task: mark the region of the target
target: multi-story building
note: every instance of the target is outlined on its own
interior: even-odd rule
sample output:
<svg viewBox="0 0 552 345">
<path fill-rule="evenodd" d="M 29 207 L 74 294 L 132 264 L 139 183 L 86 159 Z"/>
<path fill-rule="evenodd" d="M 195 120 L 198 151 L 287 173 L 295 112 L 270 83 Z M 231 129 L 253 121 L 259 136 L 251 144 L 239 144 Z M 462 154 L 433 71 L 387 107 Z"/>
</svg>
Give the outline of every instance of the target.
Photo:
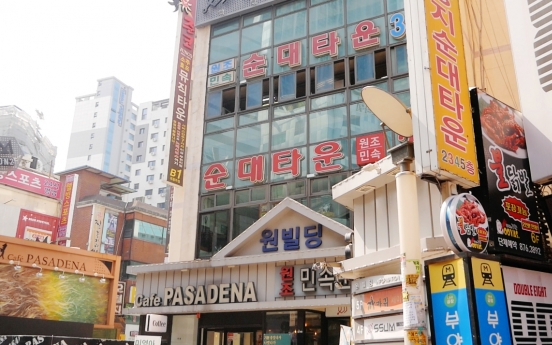
<svg viewBox="0 0 552 345">
<path fill-rule="evenodd" d="M 140 103 L 138 110 L 138 117 L 136 124 L 134 135 L 134 146 L 132 154 L 132 161 L 130 177 L 131 182 L 130 187 L 136 191 L 125 196 L 125 200 L 129 201 L 135 197 L 146 203 L 161 208 L 165 208 L 167 195 L 167 186 L 164 181 L 166 178 L 166 173 L 165 154 L 167 149 L 168 121 L 169 114 L 168 111 L 169 99 L 159 101 Z"/>
<path fill-rule="evenodd" d="M 22 151 L 22 155 L 23 166 L 40 173 L 53 174 L 55 160 L 57 152 L 57 148 L 53 146 L 49 139 L 41 134 L 39 125 L 31 116 L 21 109 L 14 105 L 8 106 L 0 106 L 0 136 L 15 137 Z"/>
<path fill-rule="evenodd" d="M 134 142 L 133 138 L 135 130 L 137 106 L 131 102 L 133 89 L 114 77 L 98 79 L 97 91 L 92 94 L 76 97 L 76 103 L 67 158 L 66 169 L 87 166 L 91 166 L 114 175 L 130 179 L 132 156 Z"/>
</svg>

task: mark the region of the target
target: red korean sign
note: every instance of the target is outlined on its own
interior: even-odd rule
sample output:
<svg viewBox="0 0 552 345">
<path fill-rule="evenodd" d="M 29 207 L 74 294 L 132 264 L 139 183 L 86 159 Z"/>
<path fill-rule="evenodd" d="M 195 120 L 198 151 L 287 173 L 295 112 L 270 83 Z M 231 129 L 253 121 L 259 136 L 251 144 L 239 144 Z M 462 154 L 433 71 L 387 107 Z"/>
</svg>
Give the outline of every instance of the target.
<svg viewBox="0 0 552 345">
<path fill-rule="evenodd" d="M 71 209 L 71 205 L 73 189 L 74 185 L 75 175 L 70 175 L 66 177 L 65 186 L 61 201 L 61 213 L 58 232 L 57 237 L 67 237 L 67 230 L 69 222 L 69 216 Z M 61 241 L 57 244 L 64 245 L 65 241 Z"/>
<path fill-rule="evenodd" d="M 182 15 L 181 33 L 179 47 L 175 79 L 175 84 L 169 152 L 167 182 L 175 186 L 183 186 L 184 161 L 190 94 L 191 75 L 193 55 L 195 28 L 195 16 L 196 0 L 184 0 L 182 6 L 183 10 Z"/>
<path fill-rule="evenodd" d="M 51 198 L 56 199 L 60 198 L 60 193 L 61 185 L 60 181 L 53 179 L 22 169 L 18 169 L 0 175 L 0 184 L 2 184 Z"/>
<path fill-rule="evenodd" d="M 379 132 L 361 136 L 356 138 L 356 161 L 357 165 L 361 166 L 378 161 L 386 156 L 385 143 L 385 137 L 383 132 Z"/>
<path fill-rule="evenodd" d="M 57 231 L 59 223 L 59 218 L 28 210 L 21 209 L 18 224 L 16 235 L 17 238 L 39 242 L 48 243 L 55 242 L 57 235 Z"/>
</svg>

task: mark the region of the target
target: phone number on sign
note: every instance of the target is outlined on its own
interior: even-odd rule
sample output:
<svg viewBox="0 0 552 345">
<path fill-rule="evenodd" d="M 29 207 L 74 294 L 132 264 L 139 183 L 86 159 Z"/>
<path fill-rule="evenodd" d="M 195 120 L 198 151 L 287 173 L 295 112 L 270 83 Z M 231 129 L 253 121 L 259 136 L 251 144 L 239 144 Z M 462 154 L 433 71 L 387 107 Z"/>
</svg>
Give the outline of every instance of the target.
<svg viewBox="0 0 552 345">
<path fill-rule="evenodd" d="M 442 161 L 448 164 L 457 166 L 459 168 L 466 171 L 471 175 L 475 175 L 475 171 L 474 164 L 469 160 L 466 161 L 464 158 L 461 158 L 443 149 L 442 151 L 441 149 L 441 157 Z"/>
</svg>

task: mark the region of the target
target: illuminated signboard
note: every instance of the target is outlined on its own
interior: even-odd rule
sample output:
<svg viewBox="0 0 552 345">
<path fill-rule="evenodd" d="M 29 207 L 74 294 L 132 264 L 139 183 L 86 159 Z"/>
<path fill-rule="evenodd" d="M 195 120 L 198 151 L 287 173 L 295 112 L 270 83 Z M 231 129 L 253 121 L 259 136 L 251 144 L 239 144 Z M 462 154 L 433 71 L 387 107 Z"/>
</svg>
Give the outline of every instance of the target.
<svg viewBox="0 0 552 345">
<path fill-rule="evenodd" d="M 176 79 L 174 92 L 173 107 L 170 138 L 167 182 L 175 186 L 183 186 L 184 163 L 184 159 L 186 143 L 186 136 L 188 120 L 192 66 L 195 29 L 195 0 L 185 1 L 186 5 L 183 8 L 179 47 L 175 79 Z"/>
</svg>

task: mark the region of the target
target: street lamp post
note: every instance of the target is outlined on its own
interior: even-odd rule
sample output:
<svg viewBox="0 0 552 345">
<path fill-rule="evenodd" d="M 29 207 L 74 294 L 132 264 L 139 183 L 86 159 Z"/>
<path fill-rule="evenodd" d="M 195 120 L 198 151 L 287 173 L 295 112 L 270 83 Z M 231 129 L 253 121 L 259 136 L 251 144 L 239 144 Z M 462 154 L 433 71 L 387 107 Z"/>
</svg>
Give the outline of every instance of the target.
<svg viewBox="0 0 552 345">
<path fill-rule="evenodd" d="M 414 151 L 412 143 L 407 142 L 389 149 L 393 163 L 399 167 L 400 171 L 395 175 L 397 195 L 398 225 L 399 235 L 399 244 L 401 259 L 401 273 L 403 306 L 404 344 L 416 344 L 425 343 L 418 339 L 427 340 L 427 330 L 425 314 L 425 300 L 421 270 L 421 252 L 417 196 L 416 175 L 411 170 L 411 164 L 414 160 Z M 367 107 L 388 127 L 393 131 L 402 136 L 409 137 L 413 135 L 411 116 L 409 111 L 402 102 L 389 93 L 375 87 L 365 87 L 362 91 L 362 98 Z"/>
</svg>

